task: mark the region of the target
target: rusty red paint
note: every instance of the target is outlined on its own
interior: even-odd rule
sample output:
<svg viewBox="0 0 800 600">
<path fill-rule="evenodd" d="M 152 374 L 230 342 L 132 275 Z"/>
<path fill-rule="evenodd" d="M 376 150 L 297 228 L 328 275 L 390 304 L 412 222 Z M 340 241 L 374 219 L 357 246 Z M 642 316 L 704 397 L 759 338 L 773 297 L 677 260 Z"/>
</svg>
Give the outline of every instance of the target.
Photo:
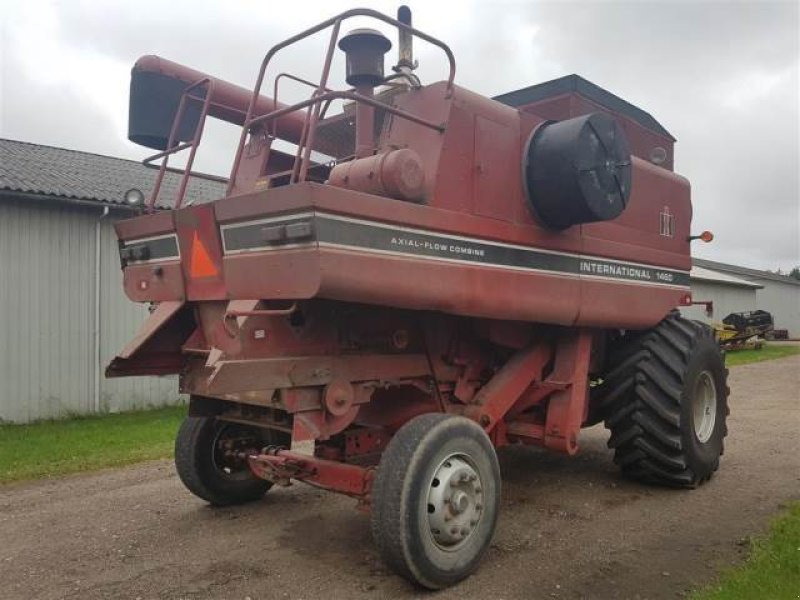
<svg viewBox="0 0 800 600">
<path fill-rule="evenodd" d="M 165 75 L 183 82 L 188 86 L 201 80 L 207 79 L 213 82 L 213 88 L 208 95 L 210 99 L 208 115 L 227 122 L 240 125 L 244 124 L 246 115 L 253 91 L 216 78 L 196 70 L 154 55 L 146 55 L 137 60 L 134 69 Z M 281 138 L 291 141 L 298 141 L 304 118 L 302 112 L 288 116 L 279 123 Z M 252 114 L 261 115 L 286 106 L 268 97 L 258 96 Z"/>
<path fill-rule="evenodd" d="M 249 455 L 247 459 L 251 470 L 256 476 L 278 483 L 287 483 L 291 479 L 296 479 L 318 487 L 356 497 L 364 497 L 368 495 L 371 487 L 373 469 L 299 454 L 284 450 L 277 450 L 271 454 Z"/>
<path fill-rule="evenodd" d="M 556 353 L 554 370 L 544 382 L 559 388 L 548 401 L 544 443 L 546 447 L 572 455 L 578 451 L 578 433 L 587 416 L 588 404 L 588 371 L 592 341 L 592 333 L 585 329 L 576 329 L 560 337 Z"/>
<path fill-rule="evenodd" d="M 181 373 L 180 389 L 198 401 L 217 402 L 220 418 L 263 425 L 277 422 L 297 440 L 315 440 L 316 457 L 277 450 L 248 457 L 253 473 L 278 482 L 296 479 L 367 500 L 373 466 L 390 437 L 415 415 L 431 412 L 461 413 L 481 424 L 497 447 L 511 443 L 536 444 L 573 455 L 589 409 L 588 381 L 593 350 L 601 355 L 606 333 L 617 328 L 650 328 L 687 297 L 688 288 L 655 278 L 688 271 L 691 209 L 689 183 L 680 176 L 634 157 L 633 186 L 627 208 L 618 218 L 557 231 L 544 227 L 530 210 L 520 173 L 529 137 L 553 112 L 578 110 L 558 102 L 517 110 L 454 85 L 455 61 L 445 44 L 371 10 L 347 11 L 272 48 L 265 57 L 252 93 L 160 59 L 141 60 L 141 68 L 159 69 L 190 84 L 208 82 L 205 113 L 243 125 L 225 199 L 120 222 L 115 227 L 122 243 L 175 234 L 179 252 L 156 263 L 134 262 L 124 267 L 124 289 L 132 300 L 161 302 L 140 335 L 108 368 L 111 375 Z M 439 46 L 449 61 L 448 81 L 404 89 L 388 101 L 371 89 L 330 90 L 330 66 L 341 23 L 354 16 L 371 16 Z M 310 99 L 288 106 L 260 95 L 267 67 L 278 50 L 328 27 L 331 33 L 319 82 L 300 80 L 314 89 Z M 311 153 L 321 144 L 334 147 L 324 128 L 343 123 L 325 113 L 333 100 L 353 101 L 357 128 L 335 166 L 313 162 Z M 614 274 L 619 264 L 649 276 L 628 280 Z M 273 148 L 271 135 L 297 144 L 291 154 Z M 658 226 L 666 203 L 674 223 L 665 236 Z M 270 413 L 259 421 L 240 408 Z M 289 228 L 299 225 L 304 232 L 289 240 Z M 379 130 L 372 121 L 379 113 L 384 120 Z M 642 132 L 636 147 L 652 141 Z"/>
<path fill-rule="evenodd" d="M 541 380 L 541 374 L 545 364 L 549 361 L 552 354 L 552 349 L 548 343 L 544 342 L 520 351 L 511 358 L 505 364 L 479 392 L 465 408 L 463 414 L 478 422 L 487 430 L 491 430 L 498 421 L 503 418 L 531 384 L 537 380 Z"/>
</svg>

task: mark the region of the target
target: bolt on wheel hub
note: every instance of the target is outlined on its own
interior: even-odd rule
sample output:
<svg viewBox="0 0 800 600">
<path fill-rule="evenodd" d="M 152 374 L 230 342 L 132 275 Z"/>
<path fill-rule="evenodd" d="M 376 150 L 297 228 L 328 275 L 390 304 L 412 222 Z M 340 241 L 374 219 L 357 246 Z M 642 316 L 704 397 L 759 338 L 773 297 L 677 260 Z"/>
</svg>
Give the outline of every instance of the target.
<svg viewBox="0 0 800 600">
<path fill-rule="evenodd" d="M 430 483 L 427 501 L 427 509 L 430 532 L 435 543 L 444 550 L 453 550 L 462 545 L 471 535 L 478 523 L 483 512 L 483 494 L 481 481 L 477 471 L 464 455 L 450 455 L 438 466 Z"/>
</svg>

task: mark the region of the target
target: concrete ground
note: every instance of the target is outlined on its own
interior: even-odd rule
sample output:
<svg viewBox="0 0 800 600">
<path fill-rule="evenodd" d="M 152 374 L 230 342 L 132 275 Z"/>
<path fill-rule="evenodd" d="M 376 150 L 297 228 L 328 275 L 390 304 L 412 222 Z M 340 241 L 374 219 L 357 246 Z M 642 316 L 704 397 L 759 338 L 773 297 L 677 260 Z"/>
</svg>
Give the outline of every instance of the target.
<svg viewBox="0 0 800 600">
<path fill-rule="evenodd" d="M 367 517 L 353 510 L 354 501 L 300 485 L 271 491 L 263 501 L 237 508 L 212 509 L 187 493 L 167 461 L 54 480 L 0 487 L 0 598 L 27 599 L 78 598 L 250 599 L 271 598 L 379 599 L 388 597 L 483 598 L 674 598 L 712 579 L 721 568 L 745 556 L 748 536 L 764 532 L 770 517 L 788 501 L 800 497 L 800 355 L 731 369 L 730 431 L 720 472 L 709 484 L 691 492 L 646 487 L 620 479 L 605 443 L 608 434 L 600 426 L 583 432 L 581 453 L 573 459 L 531 448 L 508 449 L 500 454 L 504 481 L 502 512 L 494 541 L 479 572 L 456 587 L 433 595 L 419 590 L 387 571 L 372 549 Z"/>
</svg>

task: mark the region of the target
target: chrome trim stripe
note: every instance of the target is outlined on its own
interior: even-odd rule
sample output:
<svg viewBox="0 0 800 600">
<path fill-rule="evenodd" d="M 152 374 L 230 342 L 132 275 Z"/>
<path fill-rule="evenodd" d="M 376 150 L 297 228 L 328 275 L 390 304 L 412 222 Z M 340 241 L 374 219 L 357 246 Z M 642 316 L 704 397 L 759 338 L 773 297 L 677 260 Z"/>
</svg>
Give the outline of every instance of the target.
<svg viewBox="0 0 800 600">
<path fill-rule="evenodd" d="M 223 226 L 221 230 L 226 255 L 311 247 L 342 248 L 354 251 L 488 267 L 538 272 L 563 277 L 579 277 L 587 280 L 608 281 L 675 288 L 684 290 L 689 288 L 689 272 L 687 271 L 581 254 L 556 251 L 483 239 L 450 234 L 324 213 L 307 212 Z M 299 220 L 311 221 L 314 239 L 297 243 L 289 239 L 271 244 L 263 243 L 259 227 L 264 224 Z M 238 247 L 230 248 L 230 238 L 236 234 Z M 242 248 L 242 240 L 248 240 L 251 244 Z"/>
</svg>

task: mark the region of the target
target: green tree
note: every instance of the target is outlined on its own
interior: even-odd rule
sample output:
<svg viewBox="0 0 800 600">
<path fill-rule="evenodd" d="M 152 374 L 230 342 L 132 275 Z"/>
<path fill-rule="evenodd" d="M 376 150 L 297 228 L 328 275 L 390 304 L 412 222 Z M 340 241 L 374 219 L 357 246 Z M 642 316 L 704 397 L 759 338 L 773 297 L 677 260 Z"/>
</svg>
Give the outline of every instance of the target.
<svg viewBox="0 0 800 600">
<path fill-rule="evenodd" d="M 795 279 L 800 280 L 800 266 L 794 266 L 789 273 L 789 277 L 791 277 Z"/>
</svg>

